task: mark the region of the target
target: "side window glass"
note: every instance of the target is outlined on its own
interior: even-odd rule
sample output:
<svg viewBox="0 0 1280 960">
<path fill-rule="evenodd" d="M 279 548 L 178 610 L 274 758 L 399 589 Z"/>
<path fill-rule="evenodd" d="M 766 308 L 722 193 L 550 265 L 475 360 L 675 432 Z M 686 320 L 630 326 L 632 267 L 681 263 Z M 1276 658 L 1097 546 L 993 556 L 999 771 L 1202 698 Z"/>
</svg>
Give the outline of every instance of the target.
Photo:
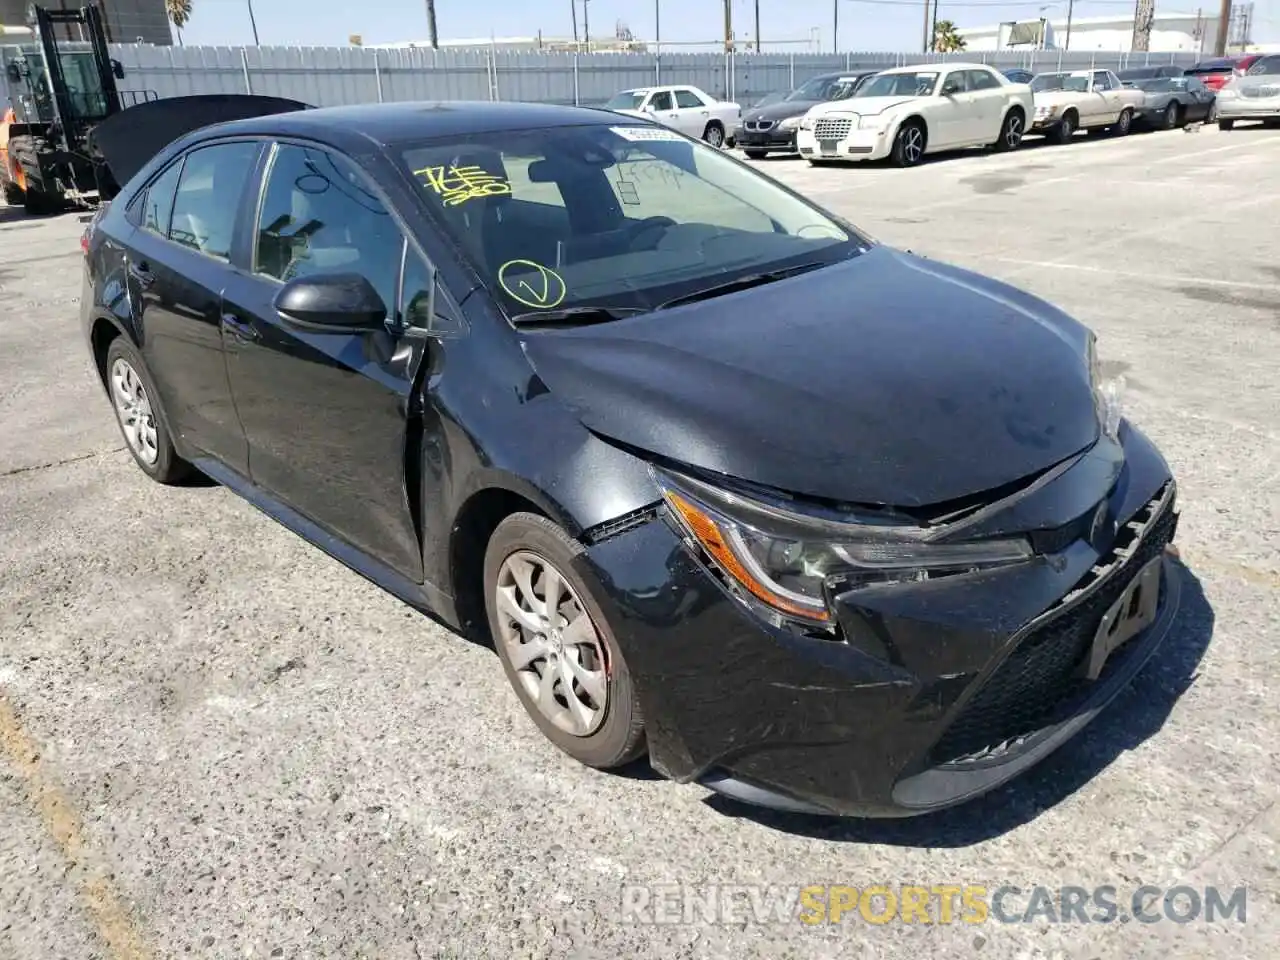
<svg viewBox="0 0 1280 960">
<path fill-rule="evenodd" d="M 1096 72 L 1093 76 L 1093 89 L 1096 91 L 1106 91 L 1111 87 L 1107 75 L 1103 72 Z"/>
<path fill-rule="evenodd" d="M 255 142 L 235 142 L 200 148 L 187 154 L 174 200 L 169 236 L 172 241 L 209 255 L 225 259 L 229 257 L 237 211 L 244 186 L 250 178 L 261 145 Z"/>
<path fill-rule="evenodd" d="M 369 188 L 366 178 L 351 161 L 323 150 L 282 143 L 270 167 L 257 230 L 254 272 L 285 282 L 299 277 L 328 273 L 358 273 L 365 276 L 381 296 L 390 316 L 395 309 L 403 237 L 394 219 Z"/>
<path fill-rule="evenodd" d="M 973 90 L 979 90 L 996 89 L 1001 86 L 1000 82 L 992 75 L 984 71 L 975 70 L 970 72 L 970 88 Z"/>
<path fill-rule="evenodd" d="M 179 159 L 167 168 L 147 189 L 143 200 L 142 223 L 143 228 L 164 237 L 168 235 L 171 215 L 174 203 L 174 198 L 183 164 Z"/>
<path fill-rule="evenodd" d="M 680 90 L 675 93 L 677 106 L 681 108 L 700 108 L 704 106 L 703 102 L 697 95 L 690 91 L 686 90 Z"/>
<path fill-rule="evenodd" d="M 405 266 L 401 291 L 401 312 L 400 321 L 402 325 L 420 328 L 430 328 L 434 325 L 431 313 L 432 274 L 411 245 L 406 253 Z"/>
<path fill-rule="evenodd" d="M 668 111 L 673 109 L 673 105 L 671 93 L 667 91 L 654 93 L 650 101 L 650 106 L 657 111 Z"/>
</svg>

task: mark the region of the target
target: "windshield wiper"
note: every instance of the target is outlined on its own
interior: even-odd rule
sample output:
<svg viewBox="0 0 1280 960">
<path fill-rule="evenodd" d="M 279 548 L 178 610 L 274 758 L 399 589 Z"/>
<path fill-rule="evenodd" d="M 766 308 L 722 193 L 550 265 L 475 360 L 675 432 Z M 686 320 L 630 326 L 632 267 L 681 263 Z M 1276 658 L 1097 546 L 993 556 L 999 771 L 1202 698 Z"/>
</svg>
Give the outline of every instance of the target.
<svg viewBox="0 0 1280 960">
<path fill-rule="evenodd" d="M 714 285 L 664 302 L 657 309 L 664 309 L 700 301 L 767 284 L 826 266 L 826 262 L 819 261 L 807 263 L 787 268 L 745 275 L 723 283 Z"/>
<path fill-rule="evenodd" d="M 516 326 L 555 325 L 587 325 L 613 321 L 645 312 L 642 308 L 628 307 L 576 306 L 558 309 L 532 311 L 512 316 L 511 321 Z"/>
</svg>

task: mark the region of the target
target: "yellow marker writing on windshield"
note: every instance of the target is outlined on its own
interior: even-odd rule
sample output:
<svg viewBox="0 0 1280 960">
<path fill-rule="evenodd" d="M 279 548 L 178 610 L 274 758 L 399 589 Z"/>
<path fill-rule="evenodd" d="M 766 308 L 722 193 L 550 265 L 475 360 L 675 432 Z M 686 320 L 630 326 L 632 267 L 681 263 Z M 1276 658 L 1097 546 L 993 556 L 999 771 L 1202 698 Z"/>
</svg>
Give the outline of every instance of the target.
<svg viewBox="0 0 1280 960">
<path fill-rule="evenodd" d="M 564 300 L 567 290 L 564 279 L 554 270 L 529 260 L 517 259 L 503 263 L 498 272 L 498 282 L 507 295 L 524 305 L 538 309 L 545 309 L 557 306 Z M 508 276 L 513 272 L 519 276 Z"/>
<path fill-rule="evenodd" d="M 510 183 L 501 176 L 486 171 L 478 166 L 436 166 L 415 170 L 414 175 L 421 177 L 441 198 L 446 206 L 455 206 L 471 199 L 495 196 L 510 196 L 512 192 Z"/>
</svg>

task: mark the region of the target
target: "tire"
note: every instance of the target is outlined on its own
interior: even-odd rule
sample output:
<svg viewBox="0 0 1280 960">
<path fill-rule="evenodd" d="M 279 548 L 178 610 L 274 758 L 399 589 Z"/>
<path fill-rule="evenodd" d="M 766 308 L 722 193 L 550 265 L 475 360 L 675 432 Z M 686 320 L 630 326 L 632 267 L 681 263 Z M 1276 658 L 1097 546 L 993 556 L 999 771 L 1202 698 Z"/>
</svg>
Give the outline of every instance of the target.
<svg viewBox="0 0 1280 960">
<path fill-rule="evenodd" d="M 1219 130 L 1224 132 L 1233 130 L 1235 121 L 1232 119 L 1219 119 L 1217 122 Z"/>
<path fill-rule="evenodd" d="M 895 136 L 890 154 L 891 161 L 898 167 L 909 167 L 917 165 L 921 162 L 927 148 L 927 130 L 921 122 L 913 119 L 905 122 L 900 126 Z"/>
<path fill-rule="evenodd" d="M 1176 101 L 1171 101 L 1164 112 L 1163 121 L 1163 128 L 1169 130 L 1174 129 L 1182 125 L 1183 119 L 1183 112 L 1180 104 Z"/>
<path fill-rule="evenodd" d="M 127 338 L 118 335 L 109 345 L 105 363 L 106 387 L 122 435 L 135 462 L 149 477 L 159 483 L 168 485 L 177 484 L 189 477 L 193 468 L 176 453 L 156 388 L 142 357 Z M 141 418 L 142 426 L 133 427 Z M 130 404 L 125 397 L 133 398 Z"/>
<path fill-rule="evenodd" d="M 524 708 L 548 740 L 571 757 L 588 766 L 605 770 L 625 765 L 645 753 L 643 717 L 625 660 L 590 586 L 576 570 L 574 560 L 585 549 L 550 520 L 532 513 L 516 513 L 501 521 L 485 549 L 484 594 L 491 634 L 506 676 Z M 548 570 L 557 573 L 563 586 L 557 616 L 565 633 L 534 632 L 548 627 L 546 616 L 537 609 L 545 603 Z M 582 684 L 587 676 L 602 691 L 603 697 Z M 529 619 L 523 626 L 513 613 Z M 584 638 L 574 644 L 569 636 Z"/>
<path fill-rule="evenodd" d="M 718 121 L 713 120 L 707 124 L 703 134 L 702 139 L 711 146 L 717 149 L 723 149 L 725 146 L 725 131 L 723 125 Z"/>
<path fill-rule="evenodd" d="M 997 152 L 1006 152 L 1014 150 L 1020 146 L 1025 130 L 1025 119 L 1021 111 L 1013 108 L 1006 116 L 1002 125 L 998 139 L 993 146 Z"/>
<path fill-rule="evenodd" d="M 1052 132 L 1052 139 L 1060 146 L 1071 142 L 1077 129 L 1078 118 L 1074 111 L 1067 111 Z"/>
<path fill-rule="evenodd" d="M 753 160 L 761 160 L 766 158 L 769 151 L 748 149 L 744 151 L 747 158 Z"/>
<path fill-rule="evenodd" d="M 6 181 L 3 185 L 3 197 L 6 204 L 13 206 L 20 206 L 25 205 L 25 191 L 16 183 L 12 181 Z"/>
<path fill-rule="evenodd" d="M 1131 133 L 1133 124 L 1133 113 L 1128 107 L 1121 111 L 1116 124 L 1112 127 L 1110 132 L 1116 136 L 1125 136 Z"/>
</svg>

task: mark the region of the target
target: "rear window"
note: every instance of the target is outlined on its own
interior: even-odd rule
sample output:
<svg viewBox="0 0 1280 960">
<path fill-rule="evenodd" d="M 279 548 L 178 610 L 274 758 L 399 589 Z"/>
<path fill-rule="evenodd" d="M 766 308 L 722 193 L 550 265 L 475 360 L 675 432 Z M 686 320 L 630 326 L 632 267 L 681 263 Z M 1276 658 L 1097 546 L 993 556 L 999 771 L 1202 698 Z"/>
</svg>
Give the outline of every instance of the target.
<svg viewBox="0 0 1280 960">
<path fill-rule="evenodd" d="M 1236 61 L 1222 59 L 1207 61 L 1196 64 L 1185 72 L 1190 75 L 1222 73 L 1230 72 L 1235 69 Z"/>
<path fill-rule="evenodd" d="M 1247 71 L 1247 75 L 1280 75 L 1280 56 L 1274 56 L 1272 57 L 1264 57 L 1253 64 Z"/>
</svg>

